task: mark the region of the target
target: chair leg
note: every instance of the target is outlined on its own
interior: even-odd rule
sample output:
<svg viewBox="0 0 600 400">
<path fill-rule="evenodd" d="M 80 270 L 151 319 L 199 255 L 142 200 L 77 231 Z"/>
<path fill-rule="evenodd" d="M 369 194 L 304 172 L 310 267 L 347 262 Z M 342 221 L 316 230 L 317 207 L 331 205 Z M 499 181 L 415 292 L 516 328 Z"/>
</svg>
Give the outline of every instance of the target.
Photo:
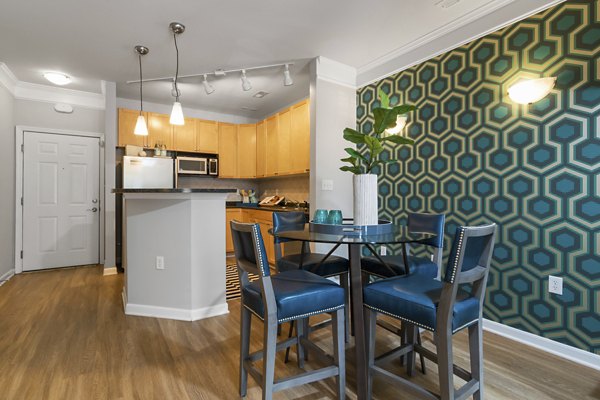
<svg viewBox="0 0 600 400">
<path fill-rule="evenodd" d="M 301 341 L 301 338 L 305 337 L 306 333 L 304 324 L 300 319 L 296 325 L 297 343 L 297 362 L 299 368 L 304 369 L 304 363 L 305 359 L 304 354 L 304 348 Z M 289 346 L 287 350 L 290 350 Z"/>
<path fill-rule="evenodd" d="M 241 309 L 241 326 L 240 333 L 241 331 L 240 344 L 240 366 L 239 387 L 240 397 L 246 397 L 247 388 L 248 372 L 245 367 L 244 362 L 248 357 L 249 353 L 250 336 L 251 328 L 251 312 L 242 306 Z"/>
<path fill-rule="evenodd" d="M 345 334 L 342 333 L 345 331 L 345 309 L 340 309 L 333 313 L 332 314 L 332 326 L 334 354 L 334 362 L 337 367 L 338 365 L 338 374 L 336 377 L 338 400 L 345 400 L 345 388 L 346 384 L 345 375 Z"/>
<path fill-rule="evenodd" d="M 307 339 L 309 338 L 310 330 L 309 317 L 307 317 L 297 322 L 299 323 L 298 324 L 302 323 L 304 326 L 304 335 Z M 303 352 L 304 352 L 304 360 L 308 362 L 308 349 L 305 348 Z"/>
<path fill-rule="evenodd" d="M 365 308 L 365 315 L 367 347 L 367 400 L 370 400 L 372 396 L 373 383 L 373 375 L 372 368 L 374 365 L 375 352 L 376 330 L 376 326 L 377 312 L 367 308 Z"/>
<path fill-rule="evenodd" d="M 262 387 L 263 393 L 262 400 L 272 400 L 273 396 L 274 375 L 275 369 L 275 362 L 277 339 L 277 320 L 274 318 L 270 319 L 266 318 L 264 322 L 263 365 L 263 377 Z"/>
<path fill-rule="evenodd" d="M 293 319 L 290 323 L 288 335 L 288 339 L 292 337 L 295 324 L 295 322 Z M 284 361 L 286 363 L 290 362 L 289 361 L 290 348 L 288 347 L 286 350 Z M 280 329 L 278 326 L 278 330 Z"/>
<path fill-rule="evenodd" d="M 471 372 L 472 377 L 479 382 L 479 390 L 473 394 L 474 400 L 480 400 L 484 398 L 483 375 L 484 374 L 483 367 L 483 354 L 482 341 L 483 340 L 481 319 L 477 324 L 472 325 L 468 328 Z"/>
<path fill-rule="evenodd" d="M 406 323 L 407 337 L 407 343 L 412 347 L 411 351 L 407 354 L 407 365 L 406 367 L 408 376 L 414 376 L 414 370 L 416 354 L 414 347 L 416 341 L 416 337 L 418 334 L 418 327 L 413 324 Z"/>
<path fill-rule="evenodd" d="M 425 357 L 422 355 L 424 354 L 419 353 L 421 368 L 422 374 L 426 375 Z M 421 334 L 419 330 L 417 332 L 417 343 L 420 345 L 422 345 Z"/>
<path fill-rule="evenodd" d="M 341 286 L 344 290 L 345 296 L 344 308 L 345 316 L 345 342 L 348 343 L 350 334 L 350 315 L 349 282 L 348 280 L 350 275 L 346 274 L 340 274 L 339 277 Z"/>
<path fill-rule="evenodd" d="M 437 346 L 438 365 L 440 389 L 440 394 L 441 400 L 455 400 L 455 393 L 453 379 L 453 360 L 452 335 L 449 330 L 443 329 L 443 331 L 438 331 L 436 348 Z"/>
</svg>

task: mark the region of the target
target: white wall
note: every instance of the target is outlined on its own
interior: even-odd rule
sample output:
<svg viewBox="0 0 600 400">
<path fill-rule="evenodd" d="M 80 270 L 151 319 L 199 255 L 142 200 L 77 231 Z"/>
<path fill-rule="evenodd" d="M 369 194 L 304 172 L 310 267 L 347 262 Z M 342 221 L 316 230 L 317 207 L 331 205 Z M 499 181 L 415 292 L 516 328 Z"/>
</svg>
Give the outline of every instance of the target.
<svg viewBox="0 0 600 400">
<path fill-rule="evenodd" d="M 105 125 L 105 115 L 104 110 L 91 109 L 75 106 L 72 114 L 66 114 L 55 112 L 53 103 L 28 100 L 15 100 L 15 108 L 14 121 L 15 125 L 20 125 L 44 128 L 84 131 L 90 132 L 103 133 Z"/>
<path fill-rule="evenodd" d="M 231 114 L 220 113 L 197 109 L 188 108 L 184 106 L 183 111 L 185 117 L 197 118 L 201 119 L 233 123 L 237 124 L 254 123 L 259 121 L 255 119 Z M 172 105 L 161 104 L 144 101 L 144 111 L 166 114 L 171 114 Z M 121 98 L 117 98 L 117 108 L 126 108 L 128 109 L 139 110 L 140 105 L 139 100 L 134 100 Z"/>
<path fill-rule="evenodd" d="M 116 91 L 116 82 L 103 82 L 103 90 L 105 98 L 105 119 L 104 123 L 105 143 L 105 165 L 104 186 L 105 190 L 104 195 L 104 216 L 105 220 L 104 231 L 104 262 L 105 272 L 111 270 L 116 274 L 116 213 L 115 194 L 111 193 L 116 186 L 116 162 L 117 128 Z"/>
<path fill-rule="evenodd" d="M 0 282 L 9 277 L 14 271 L 14 227 L 15 221 L 14 214 L 15 182 L 15 145 L 14 100 L 10 92 L 0 85 L 0 140 L 2 144 L 3 153 L 0 159 L 0 181 L 2 184 L 2 189 L 0 192 Z"/>
</svg>

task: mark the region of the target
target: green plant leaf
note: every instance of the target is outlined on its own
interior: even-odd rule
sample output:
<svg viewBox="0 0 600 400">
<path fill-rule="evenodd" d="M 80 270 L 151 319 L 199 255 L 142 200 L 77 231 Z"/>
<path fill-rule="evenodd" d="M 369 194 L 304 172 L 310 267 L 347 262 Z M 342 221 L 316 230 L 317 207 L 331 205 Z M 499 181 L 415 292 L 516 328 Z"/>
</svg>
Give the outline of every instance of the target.
<svg viewBox="0 0 600 400">
<path fill-rule="evenodd" d="M 352 166 L 343 166 L 339 168 L 342 171 L 355 173 L 353 174 L 360 174 L 361 172 L 360 168 L 356 166 L 350 167 Z"/>
<path fill-rule="evenodd" d="M 390 109 L 382 108 L 376 108 L 373 110 L 374 118 L 374 123 L 373 128 L 375 133 L 378 134 L 382 133 L 385 128 L 381 128 L 383 125 L 387 115 L 391 110 Z"/>
<path fill-rule="evenodd" d="M 349 157 L 341 159 L 342 162 L 346 162 L 350 163 L 354 166 L 356 166 L 357 160 L 357 158 L 353 157 Z"/>
<path fill-rule="evenodd" d="M 380 140 L 373 138 L 372 144 L 371 157 L 372 160 L 375 160 L 378 156 L 384 149 L 382 144 Z"/>
<path fill-rule="evenodd" d="M 388 96 L 380 87 L 378 90 L 378 95 L 380 99 L 382 108 L 389 108 L 389 105 L 390 101 Z"/>
<path fill-rule="evenodd" d="M 375 123 L 374 128 L 376 133 L 382 133 L 386 129 L 396 126 L 396 120 L 398 115 L 406 114 L 412 111 L 416 110 L 416 107 L 411 105 L 400 105 L 391 109 L 387 109 L 383 112 L 379 112 L 379 118 L 378 116 L 378 112 L 376 112 L 377 109 L 373 111 L 375 116 Z"/>
<path fill-rule="evenodd" d="M 396 144 L 414 144 L 414 140 L 413 139 L 402 136 L 396 135 L 391 135 L 382 139 L 382 142 L 390 142 Z"/>
<path fill-rule="evenodd" d="M 365 139 L 364 138 L 366 135 L 355 130 L 350 128 L 345 128 L 343 132 L 343 136 L 345 140 L 349 141 L 356 144 L 361 144 L 365 143 Z"/>
<path fill-rule="evenodd" d="M 353 148 L 345 148 L 344 150 L 351 156 L 362 160 L 365 161 L 367 161 L 366 160 L 365 156 Z"/>
</svg>

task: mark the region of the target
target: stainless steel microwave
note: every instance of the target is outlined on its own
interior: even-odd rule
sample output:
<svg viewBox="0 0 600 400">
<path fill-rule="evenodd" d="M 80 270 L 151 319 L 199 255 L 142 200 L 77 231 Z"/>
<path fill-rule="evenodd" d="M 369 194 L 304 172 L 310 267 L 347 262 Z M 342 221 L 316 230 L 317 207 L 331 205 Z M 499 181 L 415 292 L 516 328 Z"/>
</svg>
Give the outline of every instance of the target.
<svg viewBox="0 0 600 400">
<path fill-rule="evenodd" d="M 195 175 L 218 175 L 218 162 L 217 158 L 195 157 L 182 157 L 176 157 L 176 169 L 178 174 Z"/>
</svg>

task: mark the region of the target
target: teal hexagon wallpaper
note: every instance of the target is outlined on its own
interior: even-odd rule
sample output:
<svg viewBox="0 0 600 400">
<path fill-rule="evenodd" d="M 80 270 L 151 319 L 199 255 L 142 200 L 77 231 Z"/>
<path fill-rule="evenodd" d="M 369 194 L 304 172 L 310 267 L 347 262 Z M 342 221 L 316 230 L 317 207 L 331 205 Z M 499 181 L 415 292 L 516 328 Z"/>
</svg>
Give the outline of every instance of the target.
<svg viewBox="0 0 600 400">
<path fill-rule="evenodd" d="M 390 95 L 392 104 L 415 104 L 419 109 L 410 116 L 404 133 L 415 139 L 415 146 L 386 147 L 382 158 L 395 157 L 399 162 L 385 165 L 385 170 L 378 170 L 380 216 L 403 224 L 407 211 L 447 213 L 446 250 L 457 225 L 471 225 L 494 221 L 500 224 L 485 304 L 485 317 L 498 322 L 595 353 L 600 353 L 600 0 L 570 0 L 534 16 L 358 90 L 357 127 L 364 132 L 372 132 L 372 109 L 379 105 L 376 94 L 378 87 Z M 558 80 L 551 94 L 533 105 L 520 105 L 512 102 L 506 94 L 509 86 L 522 77 L 556 76 Z M 560 296 L 548 294 L 548 274 L 564 277 L 564 294 Z"/>
</svg>

